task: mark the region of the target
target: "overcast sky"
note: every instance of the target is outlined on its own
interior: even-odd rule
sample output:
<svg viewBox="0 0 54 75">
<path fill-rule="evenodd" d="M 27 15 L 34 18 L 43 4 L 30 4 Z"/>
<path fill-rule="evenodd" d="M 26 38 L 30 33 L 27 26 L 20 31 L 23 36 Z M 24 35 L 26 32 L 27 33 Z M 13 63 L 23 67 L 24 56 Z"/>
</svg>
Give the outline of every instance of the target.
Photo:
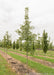
<svg viewBox="0 0 54 75">
<path fill-rule="evenodd" d="M 29 7 L 29 17 L 31 22 L 32 20 L 31 25 L 33 25 L 35 27 L 34 32 L 36 33 L 40 33 L 41 35 L 44 29 L 45 29 L 47 33 L 48 31 L 48 35 L 51 37 L 51 41 L 54 41 L 54 0 L 0 0 L 0 39 L 2 39 L 6 31 L 9 31 L 9 34 L 13 35 L 12 36 L 12 40 L 14 40 L 18 38 L 17 33 L 16 35 L 15 30 L 19 28 L 21 23 L 22 25 L 24 21 L 25 9 L 25 7 Z"/>
</svg>

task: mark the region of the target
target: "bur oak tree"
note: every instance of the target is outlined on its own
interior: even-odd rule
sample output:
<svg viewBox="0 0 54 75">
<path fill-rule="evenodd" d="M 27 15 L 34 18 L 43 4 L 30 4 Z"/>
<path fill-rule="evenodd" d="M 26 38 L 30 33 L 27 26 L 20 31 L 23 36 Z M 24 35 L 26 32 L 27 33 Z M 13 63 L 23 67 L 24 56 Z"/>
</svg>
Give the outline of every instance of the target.
<svg viewBox="0 0 54 75">
<path fill-rule="evenodd" d="M 30 31 L 34 28 L 31 26 L 30 25 L 31 21 L 29 21 L 29 17 L 28 12 L 29 10 L 27 6 L 25 9 L 25 20 L 23 25 L 21 25 L 20 29 L 17 29 L 16 33 L 17 31 L 18 35 L 20 35 L 21 39 L 25 41 L 25 45 L 24 48 L 26 52 L 27 58 L 27 64 L 28 62 L 28 52 L 32 51 L 31 47 L 33 43 L 33 49 L 34 49 L 34 41 L 32 37 L 33 37 L 32 31 Z M 34 51 L 34 50 L 33 50 L 33 51 Z"/>
</svg>

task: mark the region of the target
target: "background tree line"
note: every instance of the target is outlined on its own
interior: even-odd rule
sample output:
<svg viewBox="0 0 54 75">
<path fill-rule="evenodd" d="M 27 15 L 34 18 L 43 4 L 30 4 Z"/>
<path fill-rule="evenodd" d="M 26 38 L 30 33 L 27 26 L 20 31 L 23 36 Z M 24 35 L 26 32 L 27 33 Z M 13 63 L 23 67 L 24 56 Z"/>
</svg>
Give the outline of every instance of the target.
<svg viewBox="0 0 54 75">
<path fill-rule="evenodd" d="M 24 49 L 25 45 L 26 42 L 25 41 L 23 42 L 20 38 L 15 41 L 12 42 L 11 37 L 7 32 L 6 33 L 3 38 L 4 39 L 0 40 L 0 47 L 4 47 L 2 48 L 7 47 L 15 49 L 24 50 L 25 48 Z M 40 50 L 42 50 L 42 37 L 40 37 L 40 34 L 36 34 L 35 39 L 32 45 L 31 44 L 31 49 L 34 44 L 34 48 Z M 53 42 L 50 42 L 50 39 L 48 39 L 48 49 L 50 50 L 54 49 L 54 47 Z M 32 34 L 31 36 L 33 37 Z M 31 37 L 30 36 L 30 38 L 31 38 Z"/>
</svg>

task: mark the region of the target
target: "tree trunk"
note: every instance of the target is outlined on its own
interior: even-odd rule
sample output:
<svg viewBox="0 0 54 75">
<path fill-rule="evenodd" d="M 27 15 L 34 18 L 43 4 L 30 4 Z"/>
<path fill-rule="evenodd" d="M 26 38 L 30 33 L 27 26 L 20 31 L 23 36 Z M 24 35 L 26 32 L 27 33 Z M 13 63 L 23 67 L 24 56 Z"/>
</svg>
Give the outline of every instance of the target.
<svg viewBox="0 0 54 75">
<path fill-rule="evenodd" d="M 27 58 L 27 63 L 26 61 L 27 65 L 27 73 L 28 71 L 28 51 L 26 52 Z"/>
</svg>

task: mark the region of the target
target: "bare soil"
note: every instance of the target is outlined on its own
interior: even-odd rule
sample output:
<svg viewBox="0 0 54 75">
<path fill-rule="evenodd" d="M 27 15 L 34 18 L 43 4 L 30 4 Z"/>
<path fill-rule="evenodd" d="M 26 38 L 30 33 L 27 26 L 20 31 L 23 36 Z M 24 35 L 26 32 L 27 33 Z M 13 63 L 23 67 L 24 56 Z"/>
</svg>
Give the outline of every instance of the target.
<svg viewBox="0 0 54 75">
<path fill-rule="evenodd" d="M 29 66 L 28 68 L 26 64 L 24 64 L 21 62 L 13 58 L 7 54 L 2 51 L 0 51 L 0 53 L 7 61 L 10 65 L 10 66 L 13 70 L 14 71 L 18 74 L 16 75 L 39 75 L 41 74 L 37 73 L 32 69 L 29 68 Z M 15 52 L 15 54 L 16 54 L 16 53 Z"/>
<path fill-rule="evenodd" d="M 54 63 L 52 63 L 48 61 L 43 60 L 35 58 L 31 56 L 28 56 L 28 60 L 29 59 L 36 62 L 40 63 L 49 67 L 54 68 Z M 27 56 L 22 54 L 10 51 L 12 53 L 22 56 L 26 58 L 27 58 Z"/>
</svg>

